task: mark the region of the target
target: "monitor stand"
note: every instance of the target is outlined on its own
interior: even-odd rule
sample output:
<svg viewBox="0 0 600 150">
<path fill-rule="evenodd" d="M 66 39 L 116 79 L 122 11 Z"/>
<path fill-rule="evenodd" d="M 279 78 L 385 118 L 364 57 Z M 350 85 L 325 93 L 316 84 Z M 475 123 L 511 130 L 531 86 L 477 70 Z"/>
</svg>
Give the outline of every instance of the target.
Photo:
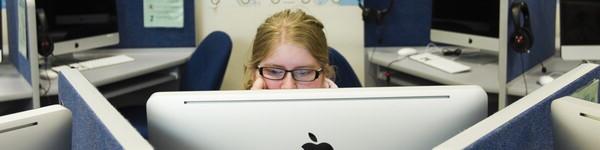
<svg viewBox="0 0 600 150">
<path fill-rule="evenodd" d="M 70 54 L 65 54 L 57 56 L 53 56 L 49 58 L 50 63 L 51 61 L 51 66 L 55 66 L 66 65 L 79 62 L 90 60 L 107 57 L 114 56 L 114 55 L 110 54 L 106 54 L 86 55 L 79 55 L 75 53 L 68 53 Z M 46 63 L 45 60 L 44 63 Z"/>
</svg>

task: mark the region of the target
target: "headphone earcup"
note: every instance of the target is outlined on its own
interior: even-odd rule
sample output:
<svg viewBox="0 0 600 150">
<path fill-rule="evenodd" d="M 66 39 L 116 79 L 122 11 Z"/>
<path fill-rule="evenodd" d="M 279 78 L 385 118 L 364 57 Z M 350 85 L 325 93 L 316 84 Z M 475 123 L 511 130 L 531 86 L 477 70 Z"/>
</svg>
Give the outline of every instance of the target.
<svg viewBox="0 0 600 150">
<path fill-rule="evenodd" d="M 515 31 L 511 37 L 513 39 L 511 39 L 513 47 L 516 51 L 520 53 L 524 53 L 528 51 L 532 46 L 532 37 L 529 31 L 525 28 L 521 28 L 521 29 Z"/>
<path fill-rule="evenodd" d="M 392 8 L 394 4 L 394 0 L 390 0 L 390 2 L 387 8 L 383 9 L 376 9 L 363 6 L 362 2 L 363 1 L 359 0 L 358 3 L 359 8 L 362 10 L 362 18 L 364 22 L 374 20 L 377 25 L 381 25 L 383 21 L 383 19 L 391 8 Z"/>
<path fill-rule="evenodd" d="M 363 21 L 367 21 L 368 17 L 369 19 L 370 9 L 368 8 L 361 8 L 362 12 L 362 17 Z"/>
<path fill-rule="evenodd" d="M 38 52 L 41 56 L 46 57 L 50 56 L 53 53 L 54 45 L 52 41 L 48 36 L 44 34 L 39 34 L 38 32 L 38 38 L 37 42 L 38 46 Z"/>
<path fill-rule="evenodd" d="M 48 36 L 47 32 L 48 24 L 47 19 L 45 13 L 43 9 L 37 9 L 36 11 L 37 25 L 37 44 L 38 52 L 41 56 L 46 57 L 50 56 L 53 52 L 54 46 L 54 44 L 50 37 Z"/>
<path fill-rule="evenodd" d="M 520 53 L 524 53 L 528 52 L 533 45 L 533 35 L 531 32 L 531 24 L 529 18 L 530 18 L 529 13 L 529 9 L 527 5 L 524 1 L 516 1 L 511 4 L 511 12 L 512 16 L 513 24 L 515 28 L 510 40 L 515 51 Z M 520 18 L 521 14 L 523 17 L 523 25 L 521 25 Z"/>
</svg>

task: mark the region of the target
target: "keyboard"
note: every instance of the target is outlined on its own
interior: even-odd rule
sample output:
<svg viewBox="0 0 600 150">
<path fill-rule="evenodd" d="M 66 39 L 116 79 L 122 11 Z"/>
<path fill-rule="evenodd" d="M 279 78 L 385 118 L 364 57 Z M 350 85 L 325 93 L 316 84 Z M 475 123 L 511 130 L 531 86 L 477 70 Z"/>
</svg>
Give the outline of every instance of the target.
<svg viewBox="0 0 600 150">
<path fill-rule="evenodd" d="M 58 66 L 53 67 L 52 70 L 59 72 L 59 71 L 70 68 L 79 70 L 80 71 L 98 68 L 119 64 L 125 63 L 127 62 L 134 61 L 134 58 L 124 55 L 117 55 L 113 56 L 107 57 L 97 59 L 89 60 L 71 64 Z"/>
<path fill-rule="evenodd" d="M 455 74 L 453 73 L 465 72 L 470 70 L 470 67 L 446 58 L 436 55 L 429 53 L 421 53 L 423 54 L 419 54 L 410 56 L 411 59 L 429 66 L 443 71 L 448 73 Z"/>
</svg>

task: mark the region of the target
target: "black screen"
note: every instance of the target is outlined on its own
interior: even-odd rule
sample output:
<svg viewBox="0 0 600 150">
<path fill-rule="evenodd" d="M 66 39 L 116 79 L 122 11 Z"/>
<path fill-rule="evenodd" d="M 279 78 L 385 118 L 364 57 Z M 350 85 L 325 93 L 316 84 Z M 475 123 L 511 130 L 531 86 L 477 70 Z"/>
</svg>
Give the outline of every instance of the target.
<svg viewBox="0 0 600 150">
<path fill-rule="evenodd" d="M 116 8 L 116 0 L 36 0 L 36 7 L 38 11 L 43 10 L 47 19 L 47 32 L 50 38 L 56 42 L 69 40 L 92 36 L 100 35 L 110 33 L 114 33 L 118 31 Z"/>
<path fill-rule="evenodd" d="M 432 23 L 431 27 L 435 29 L 470 34 L 498 38 L 499 32 L 499 0 L 433 0 L 432 15 Z"/>
<path fill-rule="evenodd" d="M 561 45 L 600 45 L 600 1 L 596 0 L 561 0 L 560 5 L 560 20 Z"/>
</svg>

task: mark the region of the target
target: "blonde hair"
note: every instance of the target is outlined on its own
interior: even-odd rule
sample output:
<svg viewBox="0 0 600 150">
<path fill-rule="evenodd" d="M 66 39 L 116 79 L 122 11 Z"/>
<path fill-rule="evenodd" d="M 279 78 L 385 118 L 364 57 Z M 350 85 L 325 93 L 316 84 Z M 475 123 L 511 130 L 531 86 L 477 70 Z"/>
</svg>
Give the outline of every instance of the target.
<svg viewBox="0 0 600 150">
<path fill-rule="evenodd" d="M 282 41 L 284 41 L 301 46 L 309 50 L 310 54 L 316 59 L 318 63 L 323 69 L 323 73 L 324 77 L 330 78 L 334 76 L 333 68 L 329 65 L 328 46 L 325 35 L 323 31 L 324 25 L 314 17 L 305 13 L 304 11 L 297 9 L 293 10 L 287 9 L 273 15 L 265 20 L 258 28 L 255 37 L 252 48 L 252 53 L 250 61 L 245 65 L 245 76 L 244 89 L 250 89 L 254 81 L 256 69 L 260 62 L 265 59 L 270 52 Z"/>
</svg>

